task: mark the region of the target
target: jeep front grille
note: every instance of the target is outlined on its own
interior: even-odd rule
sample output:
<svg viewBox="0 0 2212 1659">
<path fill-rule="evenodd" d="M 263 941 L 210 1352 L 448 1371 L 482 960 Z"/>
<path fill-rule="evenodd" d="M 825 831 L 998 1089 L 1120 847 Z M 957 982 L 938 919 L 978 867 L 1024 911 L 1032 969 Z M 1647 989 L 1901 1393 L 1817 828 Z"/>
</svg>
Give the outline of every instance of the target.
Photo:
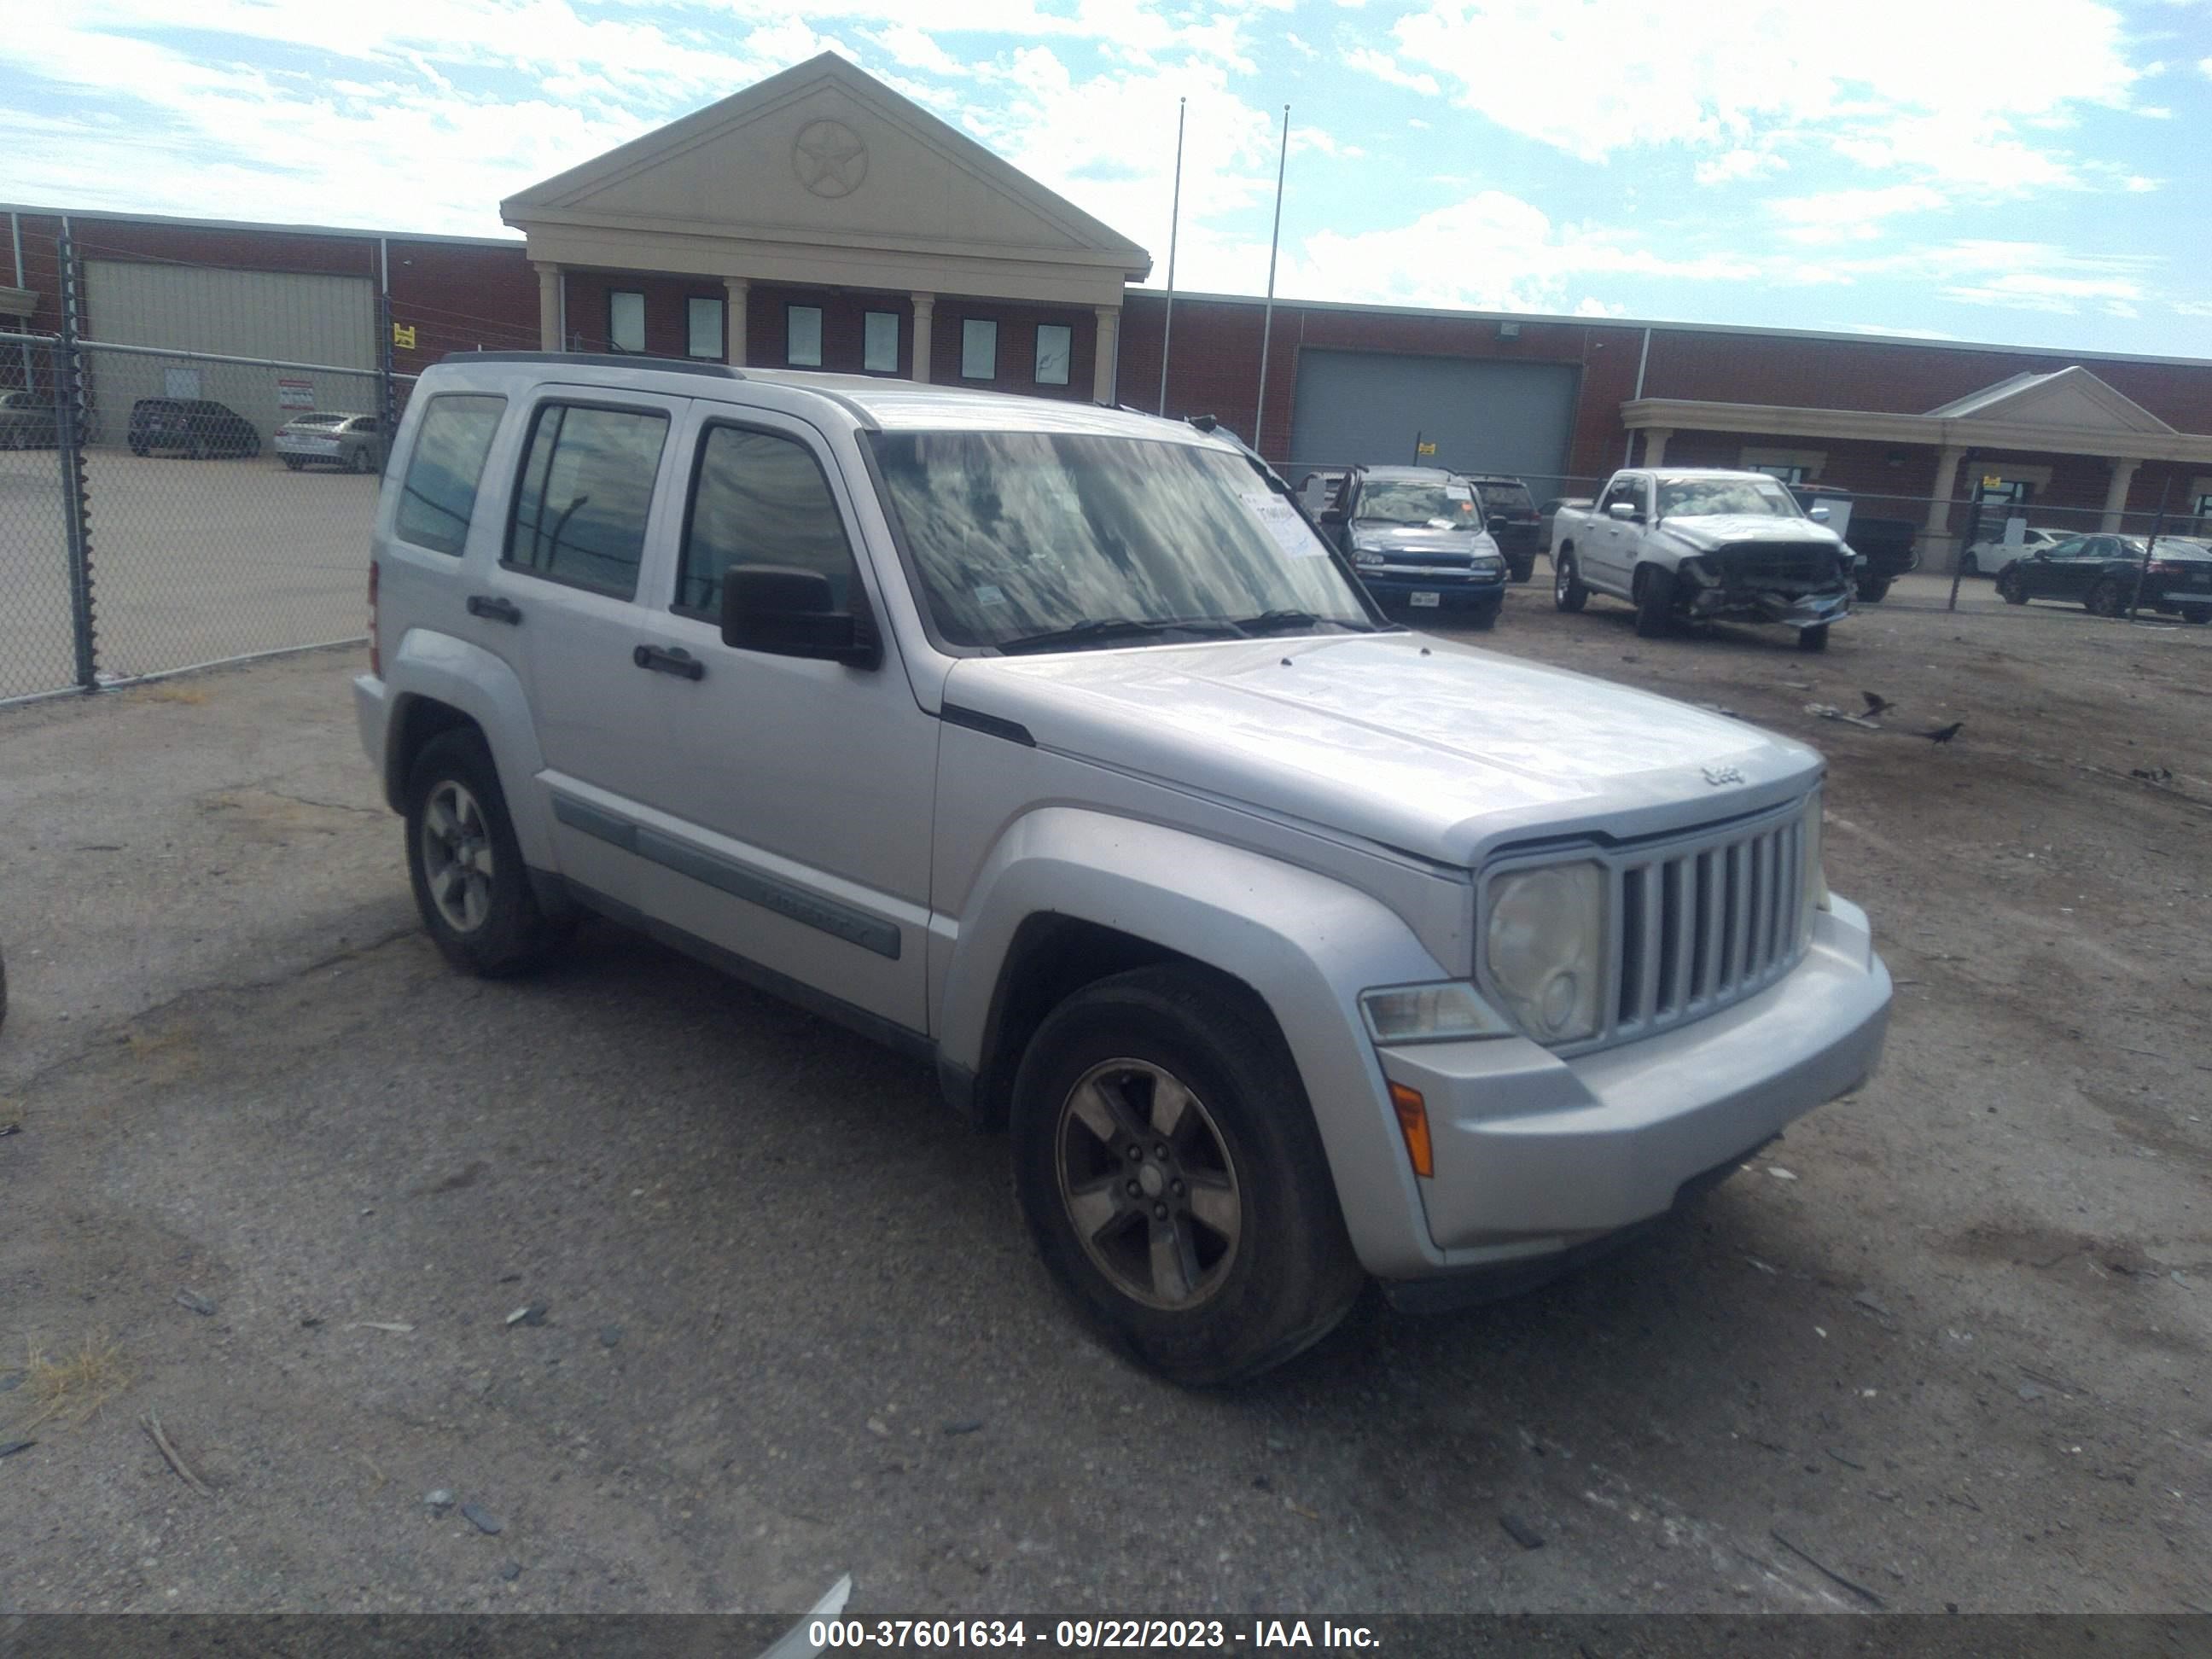
<svg viewBox="0 0 2212 1659">
<path fill-rule="evenodd" d="M 1711 1013 L 1753 994 L 1788 972 L 1802 955 L 1804 883 L 1802 810 L 1795 806 L 1783 817 L 1770 816 L 1711 837 L 1645 849 L 1622 849 L 1607 860 L 1612 871 L 1615 947 L 1607 1042 L 1639 1037 Z"/>
</svg>

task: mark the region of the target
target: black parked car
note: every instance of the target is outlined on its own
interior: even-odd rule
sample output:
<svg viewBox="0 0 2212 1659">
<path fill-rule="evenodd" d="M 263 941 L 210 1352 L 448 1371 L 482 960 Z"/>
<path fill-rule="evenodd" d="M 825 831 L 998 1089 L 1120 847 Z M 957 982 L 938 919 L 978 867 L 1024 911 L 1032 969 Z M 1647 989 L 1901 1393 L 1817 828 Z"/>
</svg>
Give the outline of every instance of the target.
<svg viewBox="0 0 2212 1659">
<path fill-rule="evenodd" d="M 1471 473 L 1464 475 L 1478 489 L 1492 527 L 1492 533 L 1508 567 L 1510 580 L 1516 583 L 1529 581 L 1538 552 L 1546 546 L 1546 528 L 1527 484 L 1516 476 Z M 1502 528 L 1496 521 L 1504 520 Z"/>
<path fill-rule="evenodd" d="M 57 447 L 58 440 L 57 416 L 50 398 L 28 391 L 13 391 L 0 395 L 0 449 L 47 448 Z"/>
<path fill-rule="evenodd" d="M 1853 510 L 1844 529 L 1846 542 L 1855 554 L 1854 580 L 1856 598 L 1863 603 L 1878 603 L 1885 597 L 1895 578 L 1917 567 L 1917 526 L 1911 520 L 1863 515 Z M 1850 501 L 1852 492 L 1844 488 L 1817 483 L 1789 484 L 1789 488 L 1800 506 L 1809 513 L 1816 502 Z"/>
<path fill-rule="evenodd" d="M 221 455 L 251 458 L 260 453 L 261 434 L 252 422 L 227 406 L 209 399 L 142 398 L 132 405 L 128 422 L 127 441 L 132 453 L 143 456 L 159 450 L 179 450 L 192 459 Z"/>
<path fill-rule="evenodd" d="M 2078 602 L 2096 615 L 2109 617 L 2124 616 L 2133 600 L 2142 609 L 2178 615 L 2190 623 L 2212 623 L 2212 550 L 2197 543 L 2161 538 L 2145 568 L 2143 539 L 2113 533 L 2067 537 L 2049 548 L 2035 550 L 2005 564 L 1996 576 L 1996 591 L 2011 605 L 2023 605 L 2033 598 Z"/>
</svg>

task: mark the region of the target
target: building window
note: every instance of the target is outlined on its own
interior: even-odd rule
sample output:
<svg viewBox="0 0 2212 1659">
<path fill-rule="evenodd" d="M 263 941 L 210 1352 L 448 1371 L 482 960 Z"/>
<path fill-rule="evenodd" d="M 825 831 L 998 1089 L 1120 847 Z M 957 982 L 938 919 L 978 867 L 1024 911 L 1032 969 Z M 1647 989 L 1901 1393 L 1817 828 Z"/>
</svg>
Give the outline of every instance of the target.
<svg viewBox="0 0 2212 1659">
<path fill-rule="evenodd" d="M 646 350 L 645 295 L 640 291 L 611 290 L 607 296 L 608 315 L 607 335 L 611 349 L 617 353 L 643 354 Z"/>
<path fill-rule="evenodd" d="M 791 366 L 819 368 L 822 363 L 822 310 L 820 307 L 793 305 L 787 307 L 787 363 Z"/>
<path fill-rule="evenodd" d="M 724 356 L 724 301 L 718 297 L 693 296 L 687 300 L 687 355 L 692 358 L 721 360 Z"/>
<path fill-rule="evenodd" d="M 1037 327 L 1035 357 L 1035 379 L 1038 385 L 1065 386 L 1069 385 L 1072 355 L 1073 329 L 1066 325 L 1042 325 Z"/>
<path fill-rule="evenodd" d="M 2192 515 L 2200 520 L 2212 519 L 2212 492 L 2206 492 L 2197 495 Z"/>
<path fill-rule="evenodd" d="M 1747 469 L 1771 477 L 1786 484 L 1801 484 L 1806 482 L 1809 475 L 1809 470 L 1804 465 L 1795 464 L 1767 463 L 1754 463 Z"/>
<path fill-rule="evenodd" d="M 896 313 L 869 310 L 864 315 L 864 368 L 866 372 L 896 374 L 899 367 L 900 318 Z"/>
<path fill-rule="evenodd" d="M 989 319 L 967 319 L 963 322 L 962 375 L 963 379 L 990 380 L 996 378 L 997 322 Z"/>
</svg>

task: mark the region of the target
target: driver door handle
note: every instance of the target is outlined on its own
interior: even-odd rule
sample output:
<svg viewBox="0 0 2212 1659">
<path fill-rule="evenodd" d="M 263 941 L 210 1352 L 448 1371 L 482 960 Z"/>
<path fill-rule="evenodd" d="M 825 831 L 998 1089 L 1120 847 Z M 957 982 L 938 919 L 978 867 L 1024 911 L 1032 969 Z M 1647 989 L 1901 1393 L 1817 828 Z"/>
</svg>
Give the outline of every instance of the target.
<svg viewBox="0 0 2212 1659">
<path fill-rule="evenodd" d="M 466 609 L 471 615 L 513 625 L 519 625 L 522 620 L 522 611 L 511 601 L 501 596 L 471 595 L 466 601 Z"/>
<path fill-rule="evenodd" d="M 647 644 L 640 644 L 633 650 L 632 661 L 638 667 L 694 681 L 703 679 L 705 665 L 681 647 L 665 648 Z"/>
</svg>

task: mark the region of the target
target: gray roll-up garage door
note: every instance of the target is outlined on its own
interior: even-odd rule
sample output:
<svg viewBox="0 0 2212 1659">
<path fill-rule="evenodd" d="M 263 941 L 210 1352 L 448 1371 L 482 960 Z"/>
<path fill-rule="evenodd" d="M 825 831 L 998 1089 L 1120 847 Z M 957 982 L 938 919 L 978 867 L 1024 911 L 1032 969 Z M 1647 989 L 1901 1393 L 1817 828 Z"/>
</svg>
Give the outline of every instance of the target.
<svg viewBox="0 0 2212 1659">
<path fill-rule="evenodd" d="M 146 357 L 94 350 L 89 355 L 95 431 L 109 442 L 119 440 L 129 406 L 139 398 L 162 396 L 210 399 L 228 404 L 256 425 L 264 439 L 301 407 L 360 413 L 376 409 L 377 309 L 375 286 L 366 277 L 160 264 L 150 262 L 90 259 L 84 262 L 87 334 L 94 341 L 361 370 L 359 374 L 315 374 L 219 362 Z"/>
<path fill-rule="evenodd" d="M 1434 441 L 1436 454 L 1419 462 L 1462 471 L 1514 473 L 1524 478 L 1539 501 L 1559 492 L 1551 485 L 1566 469 L 1580 370 L 1575 365 L 1306 349 L 1300 354 L 1294 407 L 1291 483 L 1311 467 L 1349 463 L 1413 465 L 1418 442 Z"/>
</svg>

